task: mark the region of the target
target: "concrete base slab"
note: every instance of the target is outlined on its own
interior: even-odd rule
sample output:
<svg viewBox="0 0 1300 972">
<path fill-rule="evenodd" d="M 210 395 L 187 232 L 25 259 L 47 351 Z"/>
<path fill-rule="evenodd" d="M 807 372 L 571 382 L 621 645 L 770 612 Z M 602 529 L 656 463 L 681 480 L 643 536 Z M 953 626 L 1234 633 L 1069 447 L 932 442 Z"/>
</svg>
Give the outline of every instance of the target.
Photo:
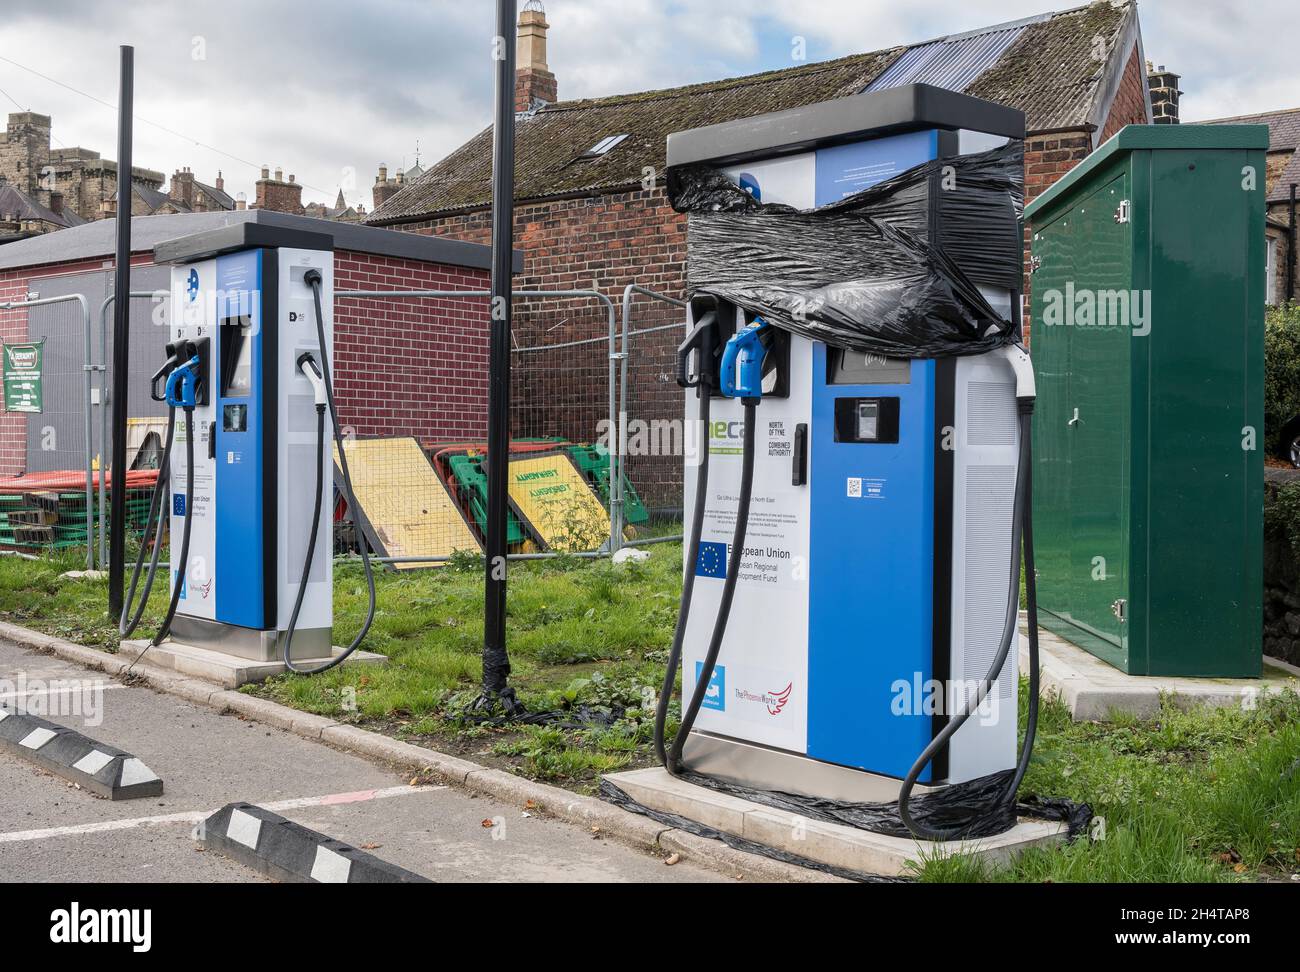
<svg viewBox="0 0 1300 972">
<path fill-rule="evenodd" d="M 961 853 L 975 855 L 994 863 L 1004 863 L 1026 848 L 1064 841 L 1068 827 L 1060 822 L 1025 819 L 1003 835 L 962 841 L 933 842 L 887 836 L 842 825 L 804 818 L 681 781 L 659 767 L 607 775 L 607 779 L 643 805 L 657 811 L 675 814 L 731 835 L 751 840 L 822 864 L 867 874 L 893 876 L 907 874 L 907 862 Z"/>
<path fill-rule="evenodd" d="M 1162 696 L 1170 697 L 1181 709 L 1199 706 L 1253 708 L 1264 695 L 1291 690 L 1300 691 L 1300 669 L 1265 655 L 1263 678 L 1252 679 L 1196 678 L 1128 675 L 1040 626 L 1039 633 L 1041 683 L 1043 694 L 1056 693 L 1069 709 L 1075 721 L 1108 721 L 1120 714 L 1146 719 L 1158 715 Z M 1028 665 L 1027 618 L 1021 613 L 1020 671 L 1025 674 Z"/>
<path fill-rule="evenodd" d="M 148 648 L 148 639 L 121 641 L 119 650 L 123 657 L 134 661 L 142 655 L 153 665 L 217 683 L 228 689 L 238 688 L 246 684 L 260 682 L 270 677 L 284 673 L 287 669 L 282 661 L 267 662 L 255 661 L 174 641 L 168 639 L 156 647 Z M 387 656 L 359 650 L 354 652 L 344 664 L 381 664 L 387 661 Z M 294 660 L 299 668 L 313 668 L 325 663 L 329 658 Z M 344 649 L 335 646 L 331 657 L 337 657 Z"/>
</svg>

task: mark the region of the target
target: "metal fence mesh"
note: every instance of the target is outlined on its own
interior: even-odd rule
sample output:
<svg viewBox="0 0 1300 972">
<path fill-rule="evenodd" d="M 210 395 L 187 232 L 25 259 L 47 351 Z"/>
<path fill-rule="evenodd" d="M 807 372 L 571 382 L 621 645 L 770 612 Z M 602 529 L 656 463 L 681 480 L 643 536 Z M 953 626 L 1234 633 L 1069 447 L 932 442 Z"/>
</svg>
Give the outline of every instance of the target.
<svg viewBox="0 0 1300 972">
<path fill-rule="evenodd" d="M 622 363 L 627 375 L 620 377 L 622 422 L 624 426 L 624 476 L 646 513 L 644 532 L 661 533 L 681 523 L 683 500 L 683 471 L 684 439 L 682 391 L 675 382 L 675 356 L 684 334 L 685 310 L 681 303 L 666 296 L 630 287 L 623 304 L 628 335 Z M 634 524 L 635 504 L 630 493 L 626 504 L 628 522 Z"/>
<path fill-rule="evenodd" d="M 562 552 L 590 553 L 676 530 L 682 507 L 682 397 L 672 374 L 684 311 L 678 301 L 632 287 L 622 307 L 592 292 L 528 292 L 515 295 L 512 314 L 509 551 L 516 555 Z M 401 567 L 431 565 L 481 551 L 486 535 L 489 300 L 484 293 L 468 296 L 340 291 L 334 305 L 334 364 L 336 397 L 356 498 L 354 510 L 335 503 L 335 553 L 355 552 L 360 529 L 377 555 Z M 25 421 L 27 436 L 9 435 L 7 460 L 16 471 L 99 469 L 106 452 L 108 410 L 100 404 L 97 374 L 86 439 L 84 324 L 78 303 L 0 310 L 0 325 L 8 340 L 48 338 L 44 372 L 44 409 L 41 415 L 0 417 L 9 429 Z M 147 401 L 147 389 L 134 391 L 127 443 L 129 469 L 157 469 L 166 428 L 164 409 Z M 84 485 L 68 499 L 58 538 L 65 546 L 86 544 Z M 138 489 L 128 498 L 129 527 L 139 536 L 149 493 Z M 291 461 L 313 462 L 315 439 L 298 433 L 291 444 Z M 159 303 L 154 296 L 132 296 L 131 317 L 154 319 Z M 91 362 L 111 353 L 95 327 Z M 623 424 L 621 478 L 615 419 L 621 411 Z M 95 309 L 96 324 L 109 325 L 111 303 Z M 0 543 L 11 541 L 0 509 Z M 98 509 L 101 491 L 96 487 L 89 506 Z"/>
<path fill-rule="evenodd" d="M 486 538 L 487 478 L 488 299 L 483 295 L 461 298 L 403 295 L 359 296 L 341 290 L 335 302 L 335 385 L 358 509 L 336 520 L 336 553 L 354 551 L 359 527 L 379 555 L 404 568 L 439 563 L 464 553 L 478 553 Z M 590 295 L 516 295 L 512 313 L 510 504 L 506 536 L 510 553 L 589 552 L 608 546 L 611 529 L 608 444 L 611 410 L 610 333 L 612 304 Z"/>
</svg>

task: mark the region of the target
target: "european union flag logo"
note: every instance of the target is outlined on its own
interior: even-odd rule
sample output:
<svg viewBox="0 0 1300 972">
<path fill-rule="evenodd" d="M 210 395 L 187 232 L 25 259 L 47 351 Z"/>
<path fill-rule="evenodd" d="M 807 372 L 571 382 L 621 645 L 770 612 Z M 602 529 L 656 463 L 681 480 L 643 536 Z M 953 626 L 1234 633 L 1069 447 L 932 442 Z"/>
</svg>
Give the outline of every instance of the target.
<svg viewBox="0 0 1300 972">
<path fill-rule="evenodd" d="M 696 576 L 725 578 L 727 570 L 727 544 L 719 542 L 701 542 L 695 570 Z"/>
<path fill-rule="evenodd" d="M 173 515 L 178 516 L 185 516 L 185 500 L 186 498 L 184 493 L 177 493 L 173 495 Z"/>
</svg>

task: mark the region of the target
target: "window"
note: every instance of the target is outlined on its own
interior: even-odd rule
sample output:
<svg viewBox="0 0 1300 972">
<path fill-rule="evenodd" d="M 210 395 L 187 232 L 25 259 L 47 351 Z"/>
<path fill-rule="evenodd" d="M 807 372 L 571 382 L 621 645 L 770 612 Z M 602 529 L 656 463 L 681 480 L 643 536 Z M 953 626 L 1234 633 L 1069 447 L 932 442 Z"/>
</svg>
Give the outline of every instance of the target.
<svg viewBox="0 0 1300 972">
<path fill-rule="evenodd" d="M 1267 305 L 1275 305 L 1276 299 L 1277 257 L 1277 237 L 1267 239 L 1266 252 L 1266 274 L 1265 301 Z"/>
<path fill-rule="evenodd" d="M 602 157 L 627 138 L 629 134 L 618 134 L 604 137 L 577 158 L 582 159 L 593 159 Z"/>
</svg>

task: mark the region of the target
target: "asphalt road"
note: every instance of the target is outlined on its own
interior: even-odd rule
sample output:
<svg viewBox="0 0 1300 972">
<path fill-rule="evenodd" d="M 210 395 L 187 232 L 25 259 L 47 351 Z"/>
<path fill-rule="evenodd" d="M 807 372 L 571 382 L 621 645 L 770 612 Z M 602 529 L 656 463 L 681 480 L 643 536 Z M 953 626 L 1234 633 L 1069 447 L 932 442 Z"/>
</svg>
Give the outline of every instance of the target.
<svg viewBox="0 0 1300 972">
<path fill-rule="evenodd" d="M 229 716 L 144 687 L 130 687 L 64 661 L 0 642 L 0 703 L 12 710 L 25 700 L 31 712 L 138 756 L 165 781 L 163 797 L 114 802 L 94 796 L 10 753 L 0 752 L 0 879 L 12 882 L 258 882 L 265 877 L 212 851 L 203 851 L 191 836 L 195 824 L 230 801 L 249 801 L 438 882 L 682 882 L 727 880 L 723 875 L 683 862 L 668 867 L 660 859 L 557 820 L 526 814 L 521 808 L 445 786 L 414 786 L 384 767 L 275 728 Z"/>
</svg>

